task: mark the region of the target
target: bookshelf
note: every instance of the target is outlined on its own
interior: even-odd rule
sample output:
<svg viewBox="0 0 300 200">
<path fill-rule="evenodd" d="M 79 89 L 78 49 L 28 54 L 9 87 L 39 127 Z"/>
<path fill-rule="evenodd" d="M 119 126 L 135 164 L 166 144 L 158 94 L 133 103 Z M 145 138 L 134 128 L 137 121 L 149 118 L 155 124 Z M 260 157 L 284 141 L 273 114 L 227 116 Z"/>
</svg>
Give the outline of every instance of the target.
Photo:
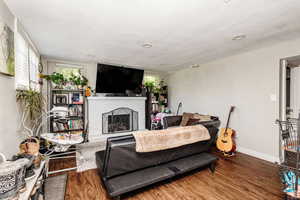
<svg viewBox="0 0 300 200">
<path fill-rule="evenodd" d="M 84 132 L 85 128 L 85 90 L 79 90 L 57 89 L 51 89 L 50 96 L 50 109 L 56 106 L 63 107 L 67 107 L 69 112 L 68 115 L 69 115 L 66 119 L 62 120 L 56 117 L 50 117 L 50 132 L 55 133 L 61 134 L 65 133 L 76 134 L 81 134 L 85 138 Z"/>
</svg>

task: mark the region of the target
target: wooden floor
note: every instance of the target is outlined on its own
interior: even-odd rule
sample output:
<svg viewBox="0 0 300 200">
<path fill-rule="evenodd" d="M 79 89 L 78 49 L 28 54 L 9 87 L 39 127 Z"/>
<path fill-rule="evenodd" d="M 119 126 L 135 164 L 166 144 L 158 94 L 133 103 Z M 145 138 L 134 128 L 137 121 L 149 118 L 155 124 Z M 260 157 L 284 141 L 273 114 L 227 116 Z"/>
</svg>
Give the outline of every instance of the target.
<svg viewBox="0 0 300 200">
<path fill-rule="evenodd" d="M 274 164 L 239 153 L 235 157 L 229 158 L 223 158 L 220 154 L 216 153 L 220 158 L 214 175 L 207 169 L 202 170 L 179 178 L 171 182 L 163 183 L 141 191 L 130 194 L 123 199 L 132 200 L 173 200 L 177 199 L 188 200 L 196 199 L 203 200 L 282 200 L 283 196 L 277 168 Z M 68 173 L 68 179 L 65 200 L 109 200 L 96 169 L 78 173 L 74 171 Z M 52 163 L 50 168 L 54 169 L 58 169 L 62 167 L 70 166 L 74 164 L 74 159 L 67 162 Z"/>
</svg>

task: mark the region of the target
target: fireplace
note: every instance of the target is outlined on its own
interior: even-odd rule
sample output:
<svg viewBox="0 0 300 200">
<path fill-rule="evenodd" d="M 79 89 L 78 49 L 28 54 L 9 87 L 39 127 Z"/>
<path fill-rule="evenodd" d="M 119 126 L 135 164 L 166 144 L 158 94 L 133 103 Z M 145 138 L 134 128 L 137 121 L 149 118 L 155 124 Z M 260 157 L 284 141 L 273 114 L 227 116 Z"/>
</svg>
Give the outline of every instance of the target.
<svg viewBox="0 0 300 200">
<path fill-rule="evenodd" d="M 138 112 L 135 111 L 129 108 L 118 108 L 106 113 L 102 113 L 102 133 L 105 134 L 110 134 L 117 133 L 134 131 L 138 130 Z"/>
</svg>

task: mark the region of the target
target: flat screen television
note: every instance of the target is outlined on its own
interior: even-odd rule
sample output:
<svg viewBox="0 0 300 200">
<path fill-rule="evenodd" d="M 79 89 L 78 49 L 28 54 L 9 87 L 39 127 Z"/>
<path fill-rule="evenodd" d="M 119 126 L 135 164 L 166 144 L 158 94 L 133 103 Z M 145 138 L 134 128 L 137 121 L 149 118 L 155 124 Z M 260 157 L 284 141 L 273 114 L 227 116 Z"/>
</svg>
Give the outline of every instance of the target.
<svg viewBox="0 0 300 200">
<path fill-rule="evenodd" d="M 110 93 L 125 94 L 126 90 L 135 90 L 140 87 L 142 83 L 144 74 L 144 70 L 129 68 L 122 67 L 104 64 L 99 64 L 98 63 L 97 68 L 96 92 L 97 93 Z"/>
</svg>

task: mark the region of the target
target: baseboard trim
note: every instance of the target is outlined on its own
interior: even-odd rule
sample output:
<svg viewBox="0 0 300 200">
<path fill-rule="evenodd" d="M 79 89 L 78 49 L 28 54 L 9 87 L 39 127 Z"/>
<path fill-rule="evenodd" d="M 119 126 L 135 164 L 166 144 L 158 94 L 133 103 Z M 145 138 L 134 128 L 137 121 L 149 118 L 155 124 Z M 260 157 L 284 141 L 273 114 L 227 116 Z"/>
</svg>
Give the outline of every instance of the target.
<svg viewBox="0 0 300 200">
<path fill-rule="evenodd" d="M 240 146 L 237 150 L 237 151 L 254 157 L 264 160 L 274 163 L 275 162 L 279 162 L 279 158 L 277 157 L 276 157 L 266 154 L 252 150 L 247 148 L 241 147 Z"/>
</svg>

